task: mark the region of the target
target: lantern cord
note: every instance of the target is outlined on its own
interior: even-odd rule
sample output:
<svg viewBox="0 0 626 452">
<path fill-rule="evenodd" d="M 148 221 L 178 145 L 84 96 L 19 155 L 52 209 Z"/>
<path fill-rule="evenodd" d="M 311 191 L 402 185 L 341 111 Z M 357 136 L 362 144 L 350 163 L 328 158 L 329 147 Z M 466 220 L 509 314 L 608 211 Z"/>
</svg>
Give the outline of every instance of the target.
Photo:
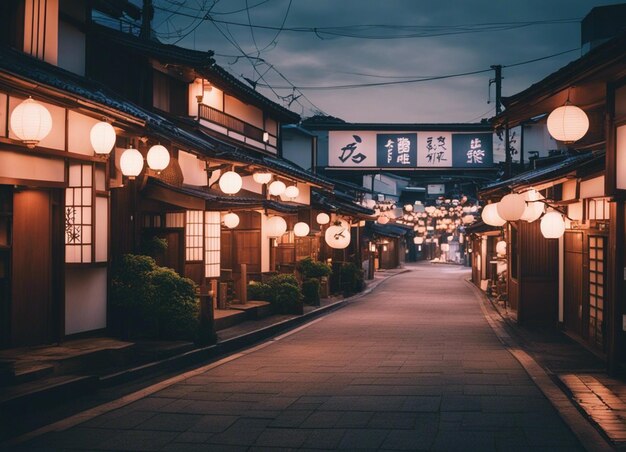
<svg viewBox="0 0 626 452">
<path fill-rule="evenodd" d="M 566 218 L 571 221 L 576 221 L 571 218 L 568 215 L 563 209 L 545 200 L 533 200 L 531 201 L 525 201 L 527 204 L 531 202 L 539 202 L 543 203 L 547 206 L 563 215 Z"/>
</svg>

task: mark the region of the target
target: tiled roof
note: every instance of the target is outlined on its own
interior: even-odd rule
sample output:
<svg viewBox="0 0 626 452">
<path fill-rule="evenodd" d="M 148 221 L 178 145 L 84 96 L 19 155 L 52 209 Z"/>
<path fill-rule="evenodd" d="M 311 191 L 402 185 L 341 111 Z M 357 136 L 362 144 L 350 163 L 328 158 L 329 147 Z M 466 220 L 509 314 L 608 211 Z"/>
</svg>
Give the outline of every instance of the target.
<svg viewBox="0 0 626 452">
<path fill-rule="evenodd" d="M 369 231 L 375 233 L 375 234 L 393 238 L 401 237 L 407 234 L 410 230 L 394 224 L 385 224 L 385 225 L 374 222 L 368 223 L 368 227 Z"/>
<path fill-rule="evenodd" d="M 343 197 L 337 197 L 335 192 L 332 193 L 318 190 L 312 190 L 311 195 L 312 203 L 323 209 L 343 214 L 365 216 L 369 217 L 374 215 L 374 211 L 357 203 L 350 199 Z"/>
</svg>

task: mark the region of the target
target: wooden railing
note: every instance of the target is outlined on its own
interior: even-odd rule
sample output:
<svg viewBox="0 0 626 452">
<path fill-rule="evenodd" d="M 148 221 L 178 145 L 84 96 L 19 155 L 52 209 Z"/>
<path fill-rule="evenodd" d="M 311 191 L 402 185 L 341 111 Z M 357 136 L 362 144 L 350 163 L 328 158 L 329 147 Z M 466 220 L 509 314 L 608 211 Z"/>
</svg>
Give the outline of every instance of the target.
<svg viewBox="0 0 626 452">
<path fill-rule="evenodd" d="M 236 132 L 259 142 L 263 142 L 263 136 L 265 131 L 253 125 L 243 121 L 233 116 L 223 112 L 204 104 L 199 104 L 199 118 L 222 126 L 226 128 L 230 131 Z M 269 134 L 269 136 L 276 138 L 274 134 Z"/>
</svg>

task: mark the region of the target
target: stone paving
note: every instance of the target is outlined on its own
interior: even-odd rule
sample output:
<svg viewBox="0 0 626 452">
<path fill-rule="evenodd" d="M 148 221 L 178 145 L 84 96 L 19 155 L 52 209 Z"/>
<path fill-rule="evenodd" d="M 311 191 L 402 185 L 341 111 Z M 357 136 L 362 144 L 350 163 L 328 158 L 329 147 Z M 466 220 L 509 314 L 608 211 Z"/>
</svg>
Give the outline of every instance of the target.
<svg viewBox="0 0 626 452">
<path fill-rule="evenodd" d="M 514 357 L 500 343 L 483 316 L 477 300 L 462 278 L 467 276 L 467 269 L 423 264 L 382 284 L 372 293 L 298 331 L 156 393 L 67 430 L 45 434 L 24 445 L 25 449 L 88 450 L 233 450 L 344 449 L 399 450 L 583 450 L 575 437 Z"/>
</svg>

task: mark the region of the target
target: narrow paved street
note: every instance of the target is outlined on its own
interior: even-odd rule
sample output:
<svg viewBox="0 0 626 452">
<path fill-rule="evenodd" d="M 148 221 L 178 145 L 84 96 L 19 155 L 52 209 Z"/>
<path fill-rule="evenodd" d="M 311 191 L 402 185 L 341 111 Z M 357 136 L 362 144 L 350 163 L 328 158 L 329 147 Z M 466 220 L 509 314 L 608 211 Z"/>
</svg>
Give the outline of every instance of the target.
<svg viewBox="0 0 626 452">
<path fill-rule="evenodd" d="M 500 343 L 485 319 L 476 298 L 463 279 L 468 277 L 467 270 L 454 266 L 423 264 L 410 267 L 412 271 L 390 279 L 370 294 L 299 331 L 185 381 L 166 388 L 150 396 L 60 433 L 50 433 L 33 440 L 25 446 L 62 449 L 111 450 L 267 450 L 273 448 L 419 450 L 580 450 L 579 443 L 517 361 Z"/>
</svg>

